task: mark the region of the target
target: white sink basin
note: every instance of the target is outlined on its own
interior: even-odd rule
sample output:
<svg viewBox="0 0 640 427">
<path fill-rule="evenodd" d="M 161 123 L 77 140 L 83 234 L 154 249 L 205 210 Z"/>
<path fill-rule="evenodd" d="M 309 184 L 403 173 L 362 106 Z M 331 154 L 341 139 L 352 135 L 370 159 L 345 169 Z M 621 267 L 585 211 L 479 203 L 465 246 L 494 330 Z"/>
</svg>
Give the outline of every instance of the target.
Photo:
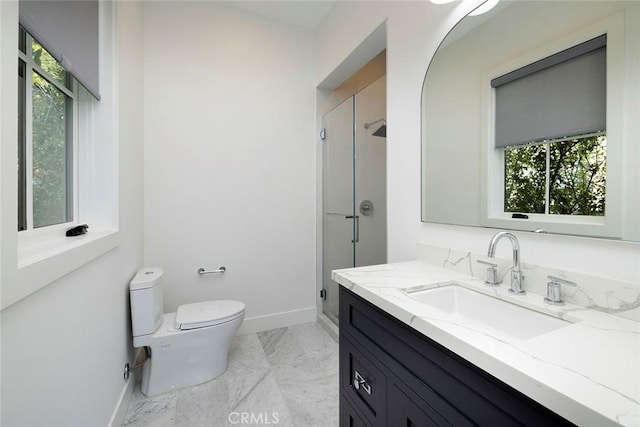
<svg viewBox="0 0 640 427">
<path fill-rule="evenodd" d="M 405 290 L 406 294 L 412 298 L 464 320 L 477 322 L 496 330 L 522 340 L 526 340 L 571 325 L 572 323 L 553 317 L 482 294 L 457 285 L 448 285 L 436 288 L 417 290 Z"/>
</svg>

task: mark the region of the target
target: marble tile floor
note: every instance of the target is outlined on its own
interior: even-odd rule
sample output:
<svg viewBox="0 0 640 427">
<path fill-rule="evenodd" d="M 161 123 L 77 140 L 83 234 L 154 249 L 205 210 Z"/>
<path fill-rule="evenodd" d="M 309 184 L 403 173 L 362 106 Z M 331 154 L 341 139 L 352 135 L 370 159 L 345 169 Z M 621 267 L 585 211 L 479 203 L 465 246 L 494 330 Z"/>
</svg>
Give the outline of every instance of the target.
<svg viewBox="0 0 640 427">
<path fill-rule="evenodd" d="M 220 376 L 203 384 L 149 398 L 143 395 L 137 384 L 122 427 L 162 427 L 167 426 L 210 427 L 248 425 L 290 426 L 307 427 L 329 427 L 338 425 L 339 382 L 338 377 L 338 343 L 316 322 L 235 337 L 232 343 L 226 372 Z"/>
</svg>

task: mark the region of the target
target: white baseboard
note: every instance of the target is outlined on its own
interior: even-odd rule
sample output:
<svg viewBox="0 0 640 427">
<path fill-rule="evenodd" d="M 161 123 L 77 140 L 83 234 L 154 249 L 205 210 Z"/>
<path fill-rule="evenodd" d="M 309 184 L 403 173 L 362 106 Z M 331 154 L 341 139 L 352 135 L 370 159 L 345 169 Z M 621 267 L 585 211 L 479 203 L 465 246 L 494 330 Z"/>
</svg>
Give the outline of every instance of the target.
<svg viewBox="0 0 640 427">
<path fill-rule="evenodd" d="M 110 427 L 119 427 L 123 424 L 128 407 L 134 390 L 135 382 L 133 378 L 131 378 L 124 386 L 117 404 L 115 408 L 110 421 L 108 425 Z"/>
<path fill-rule="evenodd" d="M 118 401 L 108 425 L 110 427 L 119 427 L 123 424 L 135 387 L 138 382 L 141 369 L 133 372 L 127 382 L 124 386 Z M 140 348 L 135 352 L 134 365 L 141 359 L 143 348 Z"/>
<path fill-rule="evenodd" d="M 285 312 L 276 313 L 268 315 L 245 318 L 237 334 L 242 335 L 289 326 L 316 321 L 317 311 L 316 307 L 311 307 L 307 308 Z"/>
<path fill-rule="evenodd" d="M 339 342 L 339 327 L 328 317 L 323 313 L 318 313 L 317 320 L 318 322 L 333 339 L 337 342 Z"/>
</svg>

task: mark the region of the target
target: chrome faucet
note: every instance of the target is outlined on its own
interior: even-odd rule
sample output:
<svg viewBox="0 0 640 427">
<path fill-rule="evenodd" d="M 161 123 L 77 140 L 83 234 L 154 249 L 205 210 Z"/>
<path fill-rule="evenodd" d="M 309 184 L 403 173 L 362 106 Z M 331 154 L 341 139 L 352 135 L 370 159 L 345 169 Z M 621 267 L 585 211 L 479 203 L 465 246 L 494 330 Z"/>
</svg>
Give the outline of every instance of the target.
<svg viewBox="0 0 640 427">
<path fill-rule="evenodd" d="M 495 249 L 498 241 L 505 237 L 509 239 L 512 245 L 513 251 L 513 265 L 511 275 L 511 283 L 509 292 L 513 294 L 519 294 L 521 295 L 526 293 L 524 289 L 522 289 L 522 281 L 523 277 L 520 265 L 520 254 L 519 243 L 517 237 L 511 233 L 504 231 L 498 233 L 493 236 L 490 242 L 487 255 L 490 259 L 495 257 Z"/>
</svg>

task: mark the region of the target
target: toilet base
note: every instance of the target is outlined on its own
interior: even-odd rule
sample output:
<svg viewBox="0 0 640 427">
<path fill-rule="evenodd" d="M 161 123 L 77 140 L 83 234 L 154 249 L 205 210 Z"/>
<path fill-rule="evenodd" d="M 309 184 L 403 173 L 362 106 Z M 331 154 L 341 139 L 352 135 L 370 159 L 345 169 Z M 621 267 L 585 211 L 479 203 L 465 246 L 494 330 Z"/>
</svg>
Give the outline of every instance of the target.
<svg viewBox="0 0 640 427">
<path fill-rule="evenodd" d="M 177 372 L 178 375 L 171 375 L 165 378 L 158 378 L 151 373 L 152 369 L 151 359 L 149 359 L 143 367 L 141 390 L 145 396 L 150 397 L 176 390 L 204 383 L 217 377 L 226 371 L 227 364 L 225 359 L 223 366 L 211 371 L 206 374 L 202 374 L 194 376 L 181 375 L 181 373 Z"/>
<path fill-rule="evenodd" d="M 169 333 L 161 334 L 143 343 L 150 348 L 150 357 L 143 366 L 141 392 L 147 396 L 152 396 L 203 383 L 212 379 L 224 373 L 227 367 L 227 357 L 232 340 L 243 319 L 243 315 L 228 322 L 209 327 L 183 331 L 172 330 L 175 318 L 175 313 L 164 314 L 163 324 L 161 328 L 169 327 Z"/>
</svg>

